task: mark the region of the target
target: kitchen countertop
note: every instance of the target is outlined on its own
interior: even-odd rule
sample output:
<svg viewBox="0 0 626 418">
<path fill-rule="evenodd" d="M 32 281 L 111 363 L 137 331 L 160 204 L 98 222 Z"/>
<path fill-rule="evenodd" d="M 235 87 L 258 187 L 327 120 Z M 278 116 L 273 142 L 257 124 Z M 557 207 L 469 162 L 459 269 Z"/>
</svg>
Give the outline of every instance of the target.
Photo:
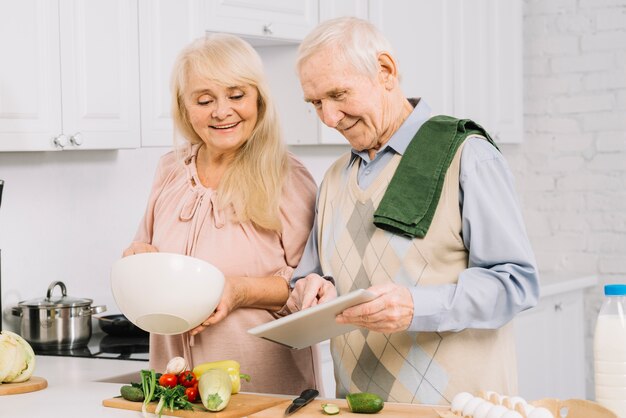
<svg viewBox="0 0 626 418">
<path fill-rule="evenodd" d="M 553 274 L 548 273 L 544 274 L 540 274 L 540 296 L 545 297 L 582 289 L 595 286 L 598 284 L 598 278 L 595 276 L 577 276 L 561 274 Z"/>
<path fill-rule="evenodd" d="M 48 387 L 39 391 L 21 394 L 0 396 L 0 415 L 15 418 L 80 418 L 89 417 L 126 418 L 141 417 L 141 412 L 133 413 L 129 411 L 113 409 L 102 406 L 102 400 L 118 395 L 121 384 L 125 383 L 131 380 L 138 381 L 139 370 L 148 366 L 146 362 L 138 361 L 46 356 L 36 356 L 36 366 L 34 375 L 45 378 L 48 382 Z M 4 415 L 9 410 L 10 414 Z"/>
<path fill-rule="evenodd" d="M 39 391 L 20 394 L 0 396 L 0 415 L 5 417 L 5 412 L 10 411 L 10 418 L 99 418 L 142 418 L 141 412 L 106 407 L 102 406 L 102 400 L 118 396 L 121 385 L 132 381 L 139 382 L 139 370 L 147 367 L 147 363 L 142 361 L 102 359 L 71 357 L 38 356 L 34 375 L 45 378 L 48 382 L 48 387 Z M 276 410 L 283 411 L 291 398 L 287 397 L 285 405 L 280 405 L 277 410 L 271 408 L 264 412 L 251 415 L 252 416 L 267 417 L 274 416 Z M 405 414 L 398 415 L 393 413 L 393 405 L 389 405 L 391 416 L 405 416 Z M 430 417 L 434 411 L 428 408 L 429 415 L 410 415 Z M 314 416 L 322 415 L 317 405 Z M 344 405 L 345 400 L 331 401 Z M 404 408 L 410 407 L 404 404 Z"/>
</svg>

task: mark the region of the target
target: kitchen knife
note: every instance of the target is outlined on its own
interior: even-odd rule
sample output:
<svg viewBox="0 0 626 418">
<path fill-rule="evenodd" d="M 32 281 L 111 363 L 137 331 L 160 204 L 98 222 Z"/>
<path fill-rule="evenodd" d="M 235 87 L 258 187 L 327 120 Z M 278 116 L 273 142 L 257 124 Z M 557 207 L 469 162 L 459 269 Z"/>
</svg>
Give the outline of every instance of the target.
<svg viewBox="0 0 626 418">
<path fill-rule="evenodd" d="M 292 403 L 289 405 L 285 411 L 284 416 L 287 416 L 292 414 L 298 410 L 312 401 L 316 397 L 320 394 L 316 389 L 307 389 L 302 392 L 298 398 L 294 399 Z"/>
</svg>

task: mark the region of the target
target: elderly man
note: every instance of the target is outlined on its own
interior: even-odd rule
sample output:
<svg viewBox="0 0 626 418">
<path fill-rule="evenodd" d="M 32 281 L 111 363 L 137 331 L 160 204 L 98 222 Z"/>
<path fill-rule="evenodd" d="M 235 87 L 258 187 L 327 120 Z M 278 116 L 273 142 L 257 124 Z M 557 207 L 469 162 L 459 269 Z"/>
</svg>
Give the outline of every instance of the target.
<svg viewBox="0 0 626 418">
<path fill-rule="evenodd" d="M 372 24 L 356 18 L 340 18 L 322 23 L 305 38 L 299 49 L 297 68 L 305 100 L 314 106 L 321 121 L 341 132 L 353 149 L 334 163 L 326 174 L 318 195 L 315 224 L 304 255 L 292 279 L 293 290 L 286 306 L 291 311 L 306 308 L 358 288 L 366 288 L 378 296 L 373 300 L 345 310 L 336 321 L 358 325 L 360 329 L 331 340 L 338 396 L 357 391 L 375 392 L 390 401 L 413 403 L 446 404 L 460 391 L 478 392 L 481 388 L 511 395 L 516 392 L 517 377 L 514 341 L 510 320 L 521 311 L 536 304 L 538 296 L 538 273 L 514 190 L 514 181 L 503 157 L 487 133 L 475 122 L 443 116 L 430 117 L 430 109 L 423 99 L 407 99 L 400 89 L 398 67 L 388 42 Z"/>
</svg>

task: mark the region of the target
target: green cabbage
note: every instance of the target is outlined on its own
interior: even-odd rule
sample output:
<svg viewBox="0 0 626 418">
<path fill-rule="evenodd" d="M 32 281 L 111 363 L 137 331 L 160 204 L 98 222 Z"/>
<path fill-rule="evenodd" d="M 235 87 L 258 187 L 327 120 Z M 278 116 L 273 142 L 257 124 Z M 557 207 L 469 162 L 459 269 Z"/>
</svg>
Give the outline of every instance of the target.
<svg viewBox="0 0 626 418">
<path fill-rule="evenodd" d="M 17 383 L 26 381 L 31 377 L 35 367 L 35 355 L 29 343 L 20 336 L 12 332 L 4 330 L 0 334 L 0 383 Z"/>
</svg>

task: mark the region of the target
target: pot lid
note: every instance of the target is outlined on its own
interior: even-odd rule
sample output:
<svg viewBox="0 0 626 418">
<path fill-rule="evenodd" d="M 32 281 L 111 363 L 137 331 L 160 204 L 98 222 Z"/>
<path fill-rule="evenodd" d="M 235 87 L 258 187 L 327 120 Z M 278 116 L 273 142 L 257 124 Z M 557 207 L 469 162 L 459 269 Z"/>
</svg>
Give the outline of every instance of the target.
<svg viewBox="0 0 626 418">
<path fill-rule="evenodd" d="M 18 307 L 37 308 L 56 308 L 77 307 L 90 306 L 94 300 L 86 298 L 76 298 L 68 296 L 65 284 L 60 281 L 53 281 L 48 288 L 46 297 L 24 301 L 18 303 Z M 61 296 L 52 296 L 53 289 L 58 286 L 61 290 Z"/>
</svg>

